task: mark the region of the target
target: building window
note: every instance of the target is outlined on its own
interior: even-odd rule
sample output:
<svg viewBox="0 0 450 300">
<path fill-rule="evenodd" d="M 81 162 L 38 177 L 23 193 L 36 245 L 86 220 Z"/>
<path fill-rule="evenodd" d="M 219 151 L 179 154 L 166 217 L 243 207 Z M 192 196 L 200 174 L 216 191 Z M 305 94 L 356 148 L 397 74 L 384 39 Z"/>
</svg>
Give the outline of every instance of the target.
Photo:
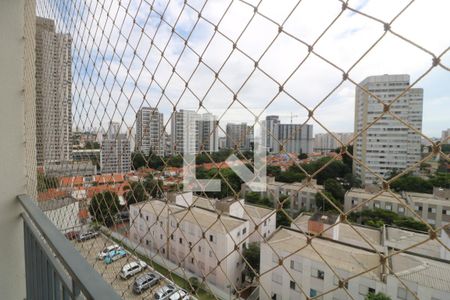
<svg viewBox="0 0 450 300">
<path fill-rule="evenodd" d="M 312 268 L 311 271 L 311 276 L 315 278 L 317 278 L 323 280 L 324 278 L 324 271 L 318 269 Z"/>
<path fill-rule="evenodd" d="M 162 240 L 163 239 L 163 235 L 161 233 L 160 235 L 160 239 Z"/>
<path fill-rule="evenodd" d="M 182 238 L 179 238 L 179 243 L 182 244 Z"/>
<path fill-rule="evenodd" d="M 210 249 L 209 253 L 209 257 L 212 257 L 212 251 Z"/>
<path fill-rule="evenodd" d="M 201 246 L 198 246 L 198 251 L 200 254 L 202 249 Z"/>
<path fill-rule="evenodd" d="M 318 293 L 317 290 L 313 289 L 310 289 L 310 297 L 316 297 Z"/>
<path fill-rule="evenodd" d="M 149 219 L 147 214 L 146 219 L 147 222 Z"/>
<path fill-rule="evenodd" d="M 398 212 L 400 213 L 404 213 L 405 209 L 404 207 L 398 207 Z"/>
<path fill-rule="evenodd" d="M 391 205 L 387 205 L 386 204 L 385 209 L 390 211 L 391 209 L 392 211 L 392 206 Z"/>
<path fill-rule="evenodd" d="M 146 240 L 146 245 L 149 245 L 149 240 Z"/>
<path fill-rule="evenodd" d="M 210 242 L 214 242 L 214 238 L 213 235 L 209 235 L 209 240 Z"/>
<path fill-rule="evenodd" d="M 296 285 L 295 281 L 292 281 L 291 279 L 290 284 L 290 289 L 295 290 L 296 290 Z"/>
<path fill-rule="evenodd" d="M 244 228 L 242 231 L 243 236 L 246 232 L 248 230 L 246 229 L 248 228 Z"/>
<path fill-rule="evenodd" d="M 301 263 L 293 260 L 290 260 L 290 268 L 296 271 L 300 272 L 302 271 L 302 267 Z"/>
</svg>

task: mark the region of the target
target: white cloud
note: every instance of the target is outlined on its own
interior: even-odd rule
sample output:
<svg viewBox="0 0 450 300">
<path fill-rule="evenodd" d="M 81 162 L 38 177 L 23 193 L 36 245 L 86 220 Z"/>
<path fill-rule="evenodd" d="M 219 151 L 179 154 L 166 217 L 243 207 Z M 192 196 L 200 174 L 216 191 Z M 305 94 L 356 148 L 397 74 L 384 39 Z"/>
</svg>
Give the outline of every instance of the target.
<svg viewBox="0 0 450 300">
<path fill-rule="evenodd" d="M 87 8 L 72 25 L 63 28 L 74 36 L 79 67 L 73 81 L 79 92 L 75 100 L 77 106 L 96 106 L 101 99 L 101 107 L 109 113 L 104 118 L 110 118 L 115 110 L 114 119 L 118 119 L 129 105 L 124 121 L 130 127 L 134 122 L 134 112 L 142 105 L 155 105 L 168 117 L 176 102 L 178 108 L 198 108 L 198 99 L 202 99 L 207 110 L 224 111 L 233 100 L 233 93 L 238 93 L 238 98 L 246 107 L 263 108 L 278 94 L 278 85 L 282 84 L 293 100 L 282 92 L 268 108 L 267 114 L 280 114 L 284 122 L 289 122 L 291 112 L 301 116 L 294 121 L 303 122 L 307 117 L 307 112 L 298 102 L 311 109 L 341 82 L 342 72 L 312 53 L 297 70 L 298 65 L 307 57 L 308 47 L 301 43 L 314 44 L 314 51 L 346 72 L 383 34 L 383 24 L 347 10 L 341 13 L 342 3 L 336 0 L 316 0 L 290 1 L 264 0 L 258 5 L 258 14 L 247 4 L 260 1 L 197 0 L 193 1 L 156 0 L 151 10 L 148 1 L 87 1 Z M 417 0 L 392 23 L 392 30 L 437 55 L 449 47 L 450 38 L 448 34 L 450 2 L 445 0 Z M 409 73 L 413 82 L 431 65 L 432 56 L 392 34 L 388 33 L 350 72 L 350 77 L 357 82 L 370 75 L 389 73 Z M 448 76 L 448 71 L 433 70 L 429 76 L 432 81 L 426 79 L 417 85 L 425 88 L 423 129 L 425 134 L 438 135 L 441 129 L 448 126 L 449 105 L 442 105 L 442 99 L 448 100 L 449 91 L 440 87 Z M 354 85 L 347 81 L 318 108 L 315 115 L 332 131 L 351 131 L 353 127 Z M 356 0 L 348 2 L 350 6 L 385 22 L 390 22 L 410 1 L 379 0 L 375 1 Z M 88 53 L 100 55 L 96 61 L 99 72 L 88 67 L 88 77 L 106 80 L 106 88 L 100 84 L 93 86 L 81 85 L 86 70 L 82 68 L 91 64 Z M 88 119 L 97 127 L 93 109 L 77 109 L 79 122 Z M 322 37 L 323 32 L 338 15 L 339 17 Z M 450 53 L 442 59 L 450 66 Z M 259 70 L 254 71 L 254 61 L 259 61 Z M 279 25 L 286 32 L 278 35 Z M 324 130 L 315 125 L 315 133 Z M 40 12 L 50 11 L 46 5 Z M 189 37 L 186 47 L 183 39 Z M 47 0 L 54 5 L 59 1 Z M 184 84 L 189 80 L 189 90 Z M 71 13 L 76 14 L 77 10 L 72 8 Z M 233 50 L 233 42 L 239 48 Z M 173 26 L 178 36 L 172 33 Z M 198 55 L 203 56 L 200 64 Z M 214 72 L 220 72 L 217 79 Z M 217 24 L 218 32 L 213 31 Z M 163 87 L 165 95 L 160 94 Z M 106 69 L 111 63 L 111 70 Z M 200 20 L 197 11 L 201 12 Z"/>
</svg>

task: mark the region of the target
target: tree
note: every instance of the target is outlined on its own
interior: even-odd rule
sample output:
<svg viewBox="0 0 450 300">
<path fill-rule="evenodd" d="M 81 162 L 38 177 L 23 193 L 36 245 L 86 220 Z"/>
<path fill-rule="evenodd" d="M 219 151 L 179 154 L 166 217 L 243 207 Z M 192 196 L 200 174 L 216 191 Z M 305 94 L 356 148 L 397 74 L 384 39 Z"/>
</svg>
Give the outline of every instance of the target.
<svg viewBox="0 0 450 300">
<path fill-rule="evenodd" d="M 287 200 L 288 196 L 280 196 L 275 208 L 277 209 L 276 216 L 276 227 L 283 226 L 290 226 L 291 222 L 291 218 L 288 212 L 290 206 L 290 202 L 291 201 Z"/>
<path fill-rule="evenodd" d="M 148 200 L 148 195 L 142 182 L 132 182 L 129 189 L 125 194 L 125 199 L 127 203 L 128 206 L 136 203 L 141 202 Z"/>
<path fill-rule="evenodd" d="M 282 172 L 279 174 L 275 176 L 275 180 L 279 182 L 291 183 L 296 182 L 301 182 L 306 176 L 302 171 L 298 172 L 293 172 L 295 171 L 287 170 L 289 171 Z"/>
<path fill-rule="evenodd" d="M 245 195 L 245 201 L 249 203 L 256 204 L 258 204 L 260 201 L 260 193 L 251 191 L 252 192 L 247 192 Z"/>
<path fill-rule="evenodd" d="M 104 191 L 106 192 L 97 193 L 92 199 L 89 206 L 89 211 L 91 216 L 93 217 L 94 221 L 98 222 L 108 227 L 112 225 L 114 221 L 114 217 L 119 210 L 120 202 L 119 204 L 119 199 L 116 193 L 111 191 Z"/>
<path fill-rule="evenodd" d="M 424 193 L 432 193 L 433 189 L 433 185 L 428 181 L 420 177 L 407 174 L 406 174 L 393 181 L 390 185 L 391 189 L 398 192 L 405 191 Z"/>
<path fill-rule="evenodd" d="M 388 225 L 395 225 L 399 227 L 406 228 L 423 231 L 428 231 L 427 225 L 411 217 L 402 216 L 392 211 L 385 210 L 376 208 L 375 210 L 366 209 L 360 212 L 351 213 L 349 216 L 349 220 L 353 222 L 357 222 L 366 225 L 379 228 L 385 224 Z"/>
<path fill-rule="evenodd" d="M 146 160 L 145 155 L 141 152 L 133 152 L 131 157 L 132 161 L 133 168 L 134 170 L 138 170 L 139 168 L 147 166 L 146 165 Z"/>
<path fill-rule="evenodd" d="M 246 261 L 245 271 L 248 277 L 250 277 L 253 282 L 254 277 L 259 273 L 260 269 L 260 246 L 259 244 L 254 242 L 255 243 L 250 243 L 247 248 L 243 250 L 243 255 Z"/>
<path fill-rule="evenodd" d="M 324 211 L 336 211 L 336 208 L 330 203 L 333 203 L 336 207 L 340 208 L 341 204 L 335 199 L 331 193 L 327 191 L 323 191 L 322 193 L 327 197 L 328 198 L 326 198 L 319 193 L 316 193 L 315 198 L 316 207 L 321 210 Z"/>
<path fill-rule="evenodd" d="M 45 174 L 39 173 L 37 175 L 37 191 L 40 192 L 44 192 L 50 189 L 58 188 L 59 186 L 58 178 L 44 175 Z"/>
<path fill-rule="evenodd" d="M 200 288 L 201 284 L 200 280 L 196 277 L 190 277 L 189 280 L 188 279 L 191 289 L 192 293 L 197 293 L 197 290 Z"/>
<path fill-rule="evenodd" d="M 333 197 L 341 203 L 343 203 L 344 199 L 345 191 L 340 183 L 335 179 L 330 178 L 326 180 L 325 179 L 324 186 L 325 191 L 329 192 Z"/>
<path fill-rule="evenodd" d="M 379 292 L 377 293 L 368 293 L 365 298 L 365 300 L 391 300 L 391 298 L 383 293 Z"/>
<path fill-rule="evenodd" d="M 309 156 L 305 153 L 300 153 L 298 156 L 299 159 L 302 160 L 309 158 L 307 157 Z"/>
</svg>

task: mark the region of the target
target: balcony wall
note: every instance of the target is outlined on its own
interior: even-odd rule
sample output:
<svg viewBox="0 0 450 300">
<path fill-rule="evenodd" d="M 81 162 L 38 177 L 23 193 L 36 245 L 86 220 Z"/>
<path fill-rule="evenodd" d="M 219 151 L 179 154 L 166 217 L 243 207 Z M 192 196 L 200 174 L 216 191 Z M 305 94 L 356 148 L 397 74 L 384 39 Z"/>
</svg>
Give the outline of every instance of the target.
<svg viewBox="0 0 450 300">
<path fill-rule="evenodd" d="M 31 130 L 25 136 L 25 128 L 33 128 L 34 118 L 33 108 L 34 90 L 34 55 L 28 56 L 34 49 L 34 2 L 26 0 L 5 0 L 0 2 L 0 106 L 0 239 L 0 271 L 0 290 L 2 299 L 25 299 L 24 245 L 22 221 L 19 216 L 21 211 L 20 205 L 16 199 L 17 194 L 29 193 L 33 194 L 32 182 L 36 183 L 35 168 L 30 168 L 26 166 L 36 165 L 31 145 L 33 144 L 29 138 L 33 135 Z"/>
</svg>

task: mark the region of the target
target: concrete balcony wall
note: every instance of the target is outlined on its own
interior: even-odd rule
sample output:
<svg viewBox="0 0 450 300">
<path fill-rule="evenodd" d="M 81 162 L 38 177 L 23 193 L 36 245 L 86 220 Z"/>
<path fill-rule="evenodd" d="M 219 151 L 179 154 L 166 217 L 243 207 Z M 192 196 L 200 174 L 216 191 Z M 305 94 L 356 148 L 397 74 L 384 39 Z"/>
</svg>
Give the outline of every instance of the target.
<svg viewBox="0 0 450 300">
<path fill-rule="evenodd" d="M 0 290 L 2 299 L 25 299 L 25 291 L 24 246 L 22 221 L 20 217 L 21 207 L 15 197 L 19 194 L 29 193 L 33 194 L 36 177 L 35 168 L 29 168 L 35 164 L 33 135 L 34 123 L 34 21 L 35 8 L 34 0 L 1 0 L 0 5 L 0 163 L 0 252 Z"/>
</svg>

